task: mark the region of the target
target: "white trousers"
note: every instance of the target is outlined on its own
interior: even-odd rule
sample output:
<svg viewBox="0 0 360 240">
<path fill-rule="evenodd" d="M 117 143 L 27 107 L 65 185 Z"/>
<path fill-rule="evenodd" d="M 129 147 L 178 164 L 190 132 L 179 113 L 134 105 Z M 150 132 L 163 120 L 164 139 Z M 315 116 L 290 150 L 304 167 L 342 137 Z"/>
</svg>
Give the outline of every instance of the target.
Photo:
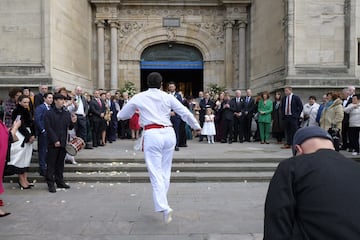
<svg viewBox="0 0 360 240">
<path fill-rule="evenodd" d="M 144 130 L 144 150 L 145 160 L 153 190 L 153 199 L 154 203 L 155 211 L 166 211 L 170 209 L 167 199 L 167 193 L 169 188 L 170 182 L 172 160 L 175 146 L 176 142 L 176 138 L 174 130 L 172 127 L 168 127 L 164 128 Z"/>
</svg>

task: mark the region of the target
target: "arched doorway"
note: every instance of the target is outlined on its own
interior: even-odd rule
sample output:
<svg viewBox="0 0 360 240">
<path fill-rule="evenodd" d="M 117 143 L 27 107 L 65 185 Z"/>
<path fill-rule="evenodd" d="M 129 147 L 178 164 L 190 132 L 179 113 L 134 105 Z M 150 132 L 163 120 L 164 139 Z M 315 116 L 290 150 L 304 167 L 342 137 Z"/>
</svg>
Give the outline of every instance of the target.
<svg viewBox="0 0 360 240">
<path fill-rule="evenodd" d="M 143 52 L 141 56 L 141 89 L 142 91 L 147 89 L 146 78 L 149 73 L 156 71 L 163 75 L 163 84 L 164 88 L 167 87 L 167 84 L 172 81 L 176 83 L 177 91 L 182 91 L 185 96 L 197 96 L 198 92 L 203 90 L 203 58 L 201 52 L 194 47 L 182 44 L 172 43 L 163 43 L 148 47 Z"/>
</svg>

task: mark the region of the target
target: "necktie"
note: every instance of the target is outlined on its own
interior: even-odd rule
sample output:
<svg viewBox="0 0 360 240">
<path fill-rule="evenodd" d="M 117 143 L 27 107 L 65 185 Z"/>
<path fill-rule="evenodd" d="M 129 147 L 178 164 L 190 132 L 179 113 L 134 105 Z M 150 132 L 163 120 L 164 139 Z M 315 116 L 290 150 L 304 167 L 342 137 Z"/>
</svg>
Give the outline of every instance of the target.
<svg viewBox="0 0 360 240">
<path fill-rule="evenodd" d="M 287 102 L 286 115 L 290 115 L 290 96 L 287 97 Z"/>
<path fill-rule="evenodd" d="M 248 95 L 246 102 L 249 103 L 250 99 L 250 97 Z"/>
<path fill-rule="evenodd" d="M 100 99 L 98 98 L 97 100 L 100 107 L 102 106 Z"/>
</svg>

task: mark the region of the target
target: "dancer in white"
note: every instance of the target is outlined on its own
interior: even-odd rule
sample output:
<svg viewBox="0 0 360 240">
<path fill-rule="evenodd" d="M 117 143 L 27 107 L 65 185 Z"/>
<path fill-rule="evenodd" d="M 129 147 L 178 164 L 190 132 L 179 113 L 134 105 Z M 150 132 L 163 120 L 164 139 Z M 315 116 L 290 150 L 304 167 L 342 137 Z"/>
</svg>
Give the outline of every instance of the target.
<svg viewBox="0 0 360 240">
<path fill-rule="evenodd" d="M 196 131 L 200 132 L 201 128 L 191 112 L 185 107 L 174 97 L 160 90 L 162 83 L 162 77 L 157 71 L 149 74 L 147 78 L 148 90 L 135 95 L 130 100 L 117 115 L 118 120 L 123 120 L 130 119 L 138 108 L 140 112 L 140 124 L 144 130 L 143 148 L 146 162 L 153 190 L 153 198 L 156 212 L 162 212 L 165 223 L 170 223 L 172 219 L 172 210 L 168 204 L 167 195 L 170 183 L 171 167 L 174 150 L 176 143 L 176 136 L 170 120 L 170 115 L 171 111 L 175 112 Z"/>
</svg>

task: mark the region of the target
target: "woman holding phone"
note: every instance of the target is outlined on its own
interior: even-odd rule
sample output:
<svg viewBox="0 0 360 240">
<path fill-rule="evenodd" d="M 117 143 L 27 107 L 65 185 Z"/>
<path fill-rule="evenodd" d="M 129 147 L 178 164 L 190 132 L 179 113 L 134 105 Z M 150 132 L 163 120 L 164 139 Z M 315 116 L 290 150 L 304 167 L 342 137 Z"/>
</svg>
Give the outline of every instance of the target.
<svg viewBox="0 0 360 240">
<path fill-rule="evenodd" d="M 33 121 L 30 113 L 28 109 L 30 101 L 29 96 L 21 95 L 18 100 L 18 103 L 12 114 L 12 120 L 15 121 L 20 119 L 22 124 L 21 125 L 16 133 L 16 137 L 20 140 L 11 144 L 10 156 L 10 160 L 7 165 L 5 173 L 7 175 L 18 174 L 19 178 L 18 180 L 18 184 L 21 189 L 30 189 L 33 185 L 28 182 L 27 175 L 27 171 L 30 165 L 32 154 L 32 144 L 35 140 L 34 129 Z"/>
</svg>

